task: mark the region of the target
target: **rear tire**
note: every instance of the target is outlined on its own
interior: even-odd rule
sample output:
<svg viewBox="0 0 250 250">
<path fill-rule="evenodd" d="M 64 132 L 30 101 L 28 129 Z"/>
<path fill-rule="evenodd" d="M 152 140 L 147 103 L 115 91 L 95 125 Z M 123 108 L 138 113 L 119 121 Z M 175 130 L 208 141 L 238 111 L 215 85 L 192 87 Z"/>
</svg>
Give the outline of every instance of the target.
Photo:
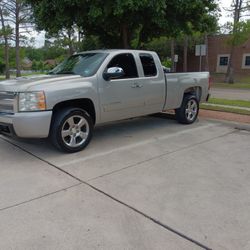
<svg viewBox="0 0 250 250">
<path fill-rule="evenodd" d="M 191 124 L 195 122 L 198 116 L 199 110 L 199 103 L 196 96 L 192 95 L 185 95 L 183 99 L 181 107 L 175 110 L 176 118 L 176 119 L 179 123 L 186 124 Z"/>
<path fill-rule="evenodd" d="M 89 143 L 92 137 L 93 131 L 93 122 L 89 114 L 85 111 L 79 108 L 66 108 L 59 111 L 54 115 L 51 126 L 50 134 L 50 138 L 53 144 L 61 151 L 69 153 L 73 153 L 78 152 L 84 149 Z"/>
</svg>

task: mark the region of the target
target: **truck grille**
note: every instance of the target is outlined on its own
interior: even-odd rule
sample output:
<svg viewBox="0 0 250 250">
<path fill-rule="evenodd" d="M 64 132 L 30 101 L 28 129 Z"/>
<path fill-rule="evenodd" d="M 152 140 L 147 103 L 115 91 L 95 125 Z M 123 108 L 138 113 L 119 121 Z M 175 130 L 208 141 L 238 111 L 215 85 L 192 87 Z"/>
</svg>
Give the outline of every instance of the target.
<svg viewBox="0 0 250 250">
<path fill-rule="evenodd" d="M 0 92 L 0 113 L 12 113 L 10 114 L 14 113 L 14 105 L 15 97 L 16 97 L 15 93 L 7 92 Z"/>
</svg>

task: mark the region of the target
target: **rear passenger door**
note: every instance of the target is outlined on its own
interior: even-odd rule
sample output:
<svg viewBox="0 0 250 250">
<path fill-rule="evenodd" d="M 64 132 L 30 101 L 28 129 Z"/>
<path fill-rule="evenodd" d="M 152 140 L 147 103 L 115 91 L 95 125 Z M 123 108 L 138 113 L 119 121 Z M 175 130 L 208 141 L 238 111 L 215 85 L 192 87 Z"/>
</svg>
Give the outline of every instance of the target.
<svg viewBox="0 0 250 250">
<path fill-rule="evenodd" d="M 158 112 L 162 111 L 163 106 L 164 106 L 166 94 L 166 88 L 165 79 L 164 75 L 163 70 L 158 70 L 162 68 L 161 64 L 156 54 L 155 55 L 150 53 L 139 53 L 138 55 L 142 70 L 140 79 L 140 83 L 142 86 L 143 91 L 142 92 L 145 99 L 144 99 L 146 110 L 147 113 L 151 113 Z"/>
</svg>

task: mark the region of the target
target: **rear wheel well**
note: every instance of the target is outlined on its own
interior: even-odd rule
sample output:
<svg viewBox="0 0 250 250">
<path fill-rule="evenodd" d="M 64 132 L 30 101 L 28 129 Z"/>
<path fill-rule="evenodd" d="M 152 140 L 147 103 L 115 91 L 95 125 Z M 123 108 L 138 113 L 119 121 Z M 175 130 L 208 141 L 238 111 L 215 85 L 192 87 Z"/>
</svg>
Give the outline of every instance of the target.
<svg viewBox="0 0 250 250">
<path fill-rule="evenodd" d="M 187 95 L 192 95 L 196 97 L 198 101 L 199 102 L 200 102 L 202 93 L 202 91 L 201 87 L 193 87 L 186 89 L 184 92 L 184 96 Z"/>
<path fill-rule="evenodd" d="M 58 112 L 62 109 L 67 107 L 80 108 L 86 111 L 90 116 L 92 119 L 94 125 L 96 121 L 96 115 L 95 108 L 93 102 L 89 99 L 85 98 L 83 99 L 77 99 L 65 101 L 59 103 L 54 106 L 52 112 L 53 110 L 53 115 Z"/>
</svg>

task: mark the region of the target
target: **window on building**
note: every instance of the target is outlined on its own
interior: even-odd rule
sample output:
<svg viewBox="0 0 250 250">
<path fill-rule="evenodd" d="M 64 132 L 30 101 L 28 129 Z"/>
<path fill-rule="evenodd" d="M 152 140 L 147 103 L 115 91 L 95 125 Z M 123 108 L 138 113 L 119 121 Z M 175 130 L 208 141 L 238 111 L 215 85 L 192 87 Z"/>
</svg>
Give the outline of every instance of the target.
<svg viewBox="0 0 250 250">
<path fill-rule="evenodd" d="M 245 53 L 247 54 L 243 54 L 242 61 L 242 69 L 248 69 L 249 71 L 250 67 L 250 53 Z"/>
<path fill-rule="evenodd" d="M 228 56 L 221 56 L 219 61 L 219 65 L 222 66 L 228 66 L 229 58 Z"/>
<path fill-rule="evenodd" d="M 125 54 L 120 54 L 114 57 L 108 65 L 107 69 L 108 68 L 115 67 L 119 67 L 123 69 L 125 74 L 121 77 L 118 79 L 131 78 L 137 78 L 138 76 L 137 68 L 134 57 L 132 54 L 128 53 L 123 53 Z"/>
<path fill-rule="evenodd" d="M 140 54 L 140 58 L 143 68 L 145 78 L 146 77 L 150 77 L 155 76 L 157 75 L 157 71 L 154 60 L 152 56 L 153 55 L 147 54 Z"/>
<path fill-rule="evenodd" d="M 245 56 L 245 66 L 249 66 L 250 68 L 250 56 Z"/>
</svg>

